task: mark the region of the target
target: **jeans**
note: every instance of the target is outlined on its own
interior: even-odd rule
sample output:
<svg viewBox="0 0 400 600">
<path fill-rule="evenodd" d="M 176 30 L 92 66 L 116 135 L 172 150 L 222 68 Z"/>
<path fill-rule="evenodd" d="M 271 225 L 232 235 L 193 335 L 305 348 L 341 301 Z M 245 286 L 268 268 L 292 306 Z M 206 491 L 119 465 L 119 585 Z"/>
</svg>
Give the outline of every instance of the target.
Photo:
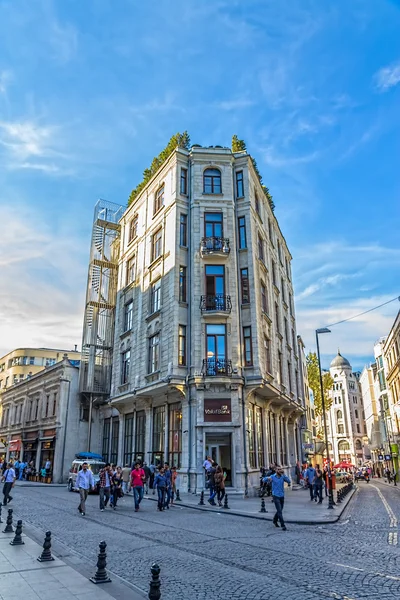
<svg viewBox="0 0 400 600">
<path fill-rule="evenodd" d="M 131 489 L 133 489 L 135 508 L 136 509 L 138 509 L 144 494 L 144 490 L 143 486 L 135 486 Z"/>
<path fill-rule="evenodd" d="M 225 488 L 218 488 L 217 495 L 217 499 L 219 504 L 221 504 L 223 499 L 225 495 Z"/>
<path fill-rule="evenodd" d="M 100 509 L 103 510 L 107 505 L 110 499 L 110 487 L 100 487 L 99 490 L 99 495 Z"/>
<path fill-rule="evenodd" d="M 273 518 L 273 522 L 275 523 L 279 520 L 282 527 L 284 526 L 283 512 L 284 502 L 284 497 L 273 496 L 273 501 L 275 505 L 276 511 L 276 513 Z"/>
<path fill-rule="evenodd" d="M 122 490 L 123 494 L 127 494 L 128 492 L 128 490 L 129 482 L 127 482 L 123 481 L 122 484 Z"/>
<path fill-rule="evenodd" d="M 80 505 L 79 503 L 78 509 L 81 512 L 85 513 L 85 503 L 88 495 L 89 489 L 79 488 L 80 500 Z"/>
<path fill-rule="evenodd" d="M 210 483 L 209 490 L 210 492 L 209 501 L 213 502 L 215 497 L 217 493 L 215 486 Z"/>
<path fill-rule="evenodd" d="M 172 489 L 169 485 L 166 489 L 165 502 L 165 507 L 169 506 L 170 502 L 171 502 L 172 494 Z"/>
<path fill-rule="evenodd" d="M 315 498 L 320 500 L 319 501 L 321 504 L 323 500 L 323 486 L 321 485 L 315 485 Z"/>
<path fill-rule="evenodd" d="M 120 493 L 120 489 L 122 489 L 118 486 L 113 486 L 112 491 L 112 496 L 110 504 L 112 504 L 113 507 L 116 507 Z"/>
<path fill-rule="evenodd" d="M 164 506 L 165 500 L 166 489 L 164 488 L 157 487 L 158 497 L 158 509 L 161 510 L 159 511 L 164 510 Z"/>
<path fill-rule="evenodd" d="M 312 483 L 307 484 L 309 485 L 310 497 L 312 501 L 314 498 L 314 487 Z"/>
<path fill-rule="evenodd" d="M 5 482 L 3 488 L 3 492 L 4 498 L 3 502 L 4 506 L 6 506 L 8 501 L 12 500 L 12 496 L 11 498 L 10 493 L 13 483 L 14 482 Z"/>
</svg>

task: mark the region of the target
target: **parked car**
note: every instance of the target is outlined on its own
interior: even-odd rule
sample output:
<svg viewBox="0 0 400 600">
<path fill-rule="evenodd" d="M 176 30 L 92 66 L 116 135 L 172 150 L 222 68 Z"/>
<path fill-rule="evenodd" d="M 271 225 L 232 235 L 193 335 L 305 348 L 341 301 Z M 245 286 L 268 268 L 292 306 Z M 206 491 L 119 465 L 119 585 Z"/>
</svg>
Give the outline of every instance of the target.
<svg viewBox="0 0 400 600">
<path fill-rule="evenodd" d="M 336 481 L 339 483 L 347 483 L 353 480 L 352 474 L 348 472 L 344 471 L 337 471 L 335 474 L 336 477 Z"/>
<path fill-rule="evenodd" d="M 99 473 L 101 469 L 105 466 L 105 462 L 103 461 L 102 456 L 96 454 L 90 453 L 81 453 L 76 455 L 76 457 L 72 463 L 69 474 L 67 487 L 70 492 L 79 491 L 75 489 L 75 484 L 78 472 L 82 469 L 82 465 L 85 461 L 93 474 L 95 484 L 95 493 L 99 493 L 99 487 L 100 483 L 99 478 Z"/>
</svg>

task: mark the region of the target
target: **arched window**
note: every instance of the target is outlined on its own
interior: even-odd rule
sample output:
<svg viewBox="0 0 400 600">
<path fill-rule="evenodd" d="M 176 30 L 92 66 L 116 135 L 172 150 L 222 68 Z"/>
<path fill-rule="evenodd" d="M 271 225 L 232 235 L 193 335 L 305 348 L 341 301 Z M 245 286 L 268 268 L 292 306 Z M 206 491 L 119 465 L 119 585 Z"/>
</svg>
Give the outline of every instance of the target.
<svg viewBox="0 0 400 600">
<path fill-rule="evenodd" d="M 356 450 L 362 450 L 362 444 L 361 440 L 357 439 L 355 444 Z"/>
<path fill-rule="evenodd" d="M 338 444 L 338 450 L 341 451 L 345 451 L 350 450 L 350 447 L 349 442 L 348 442 L 345 440 L 340 440 Z"/>
<path fill-rule="evenodd" d="M 221 173 L 219 169 L 213 168 L 209 168 L 204 171 L 203 176 L 203 192 L 206 194 L 222 194 L 221 181 Z"/>
<path fill-rule="evenodd" d="M 338 424 L 337 427 L 337 433 L 339 434 L 343 434 L 344 432 L 344 425 L 342 424 Z"/>
<path fill-rule="evenodd" d="M 328 446 L 329 452 L 332 452 L 333 450 L 332 443 L 330 442 L 328 442 Z"/>
<path fill-rule="evenodd" d="M 343 418 L 343 414 L 341 410 L 338 410 L 337 413 L 337 418 L 338 420 Z"/>
<path fill-rule="evenodd" d="M 165 187 L 163 183 L 158 189 L 155 195 L 154 204 L 154 214 L 156 214 L 164 205 L 164 201 Z"/>
</svg>

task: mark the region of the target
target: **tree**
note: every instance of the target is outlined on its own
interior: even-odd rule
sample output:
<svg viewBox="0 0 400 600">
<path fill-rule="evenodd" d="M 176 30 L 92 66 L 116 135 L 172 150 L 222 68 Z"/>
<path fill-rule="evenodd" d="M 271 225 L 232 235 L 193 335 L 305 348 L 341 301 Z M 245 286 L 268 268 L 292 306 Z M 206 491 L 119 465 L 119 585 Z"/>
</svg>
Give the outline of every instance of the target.
<svg viewBox="0 0 400 600">
<path fill-rule="evenodd" d="M 231 146 L 232 152 L 234 152 L 247 151 L 246 144 L 244 140 L 240 140 L 236 134 L 232 136 L 232 142 Z"/>
<path fill-rule="evenodd" d="M 318 359 L 316 353 L 309 352 L 309 353 L 306 357 L 306 361 L 309 386 L 313 392 L 314 398 L 315 412 L 317 416 L 322 415 L 322 400 L 320 386 L 319 370 Z M 323 383 L 325 403 L 325 407 L 328 412 L 332 404 L 332 399 L 329 394 L 333 387 L 333 380 L 329 372 L 323 373 Z"/>
</svg>

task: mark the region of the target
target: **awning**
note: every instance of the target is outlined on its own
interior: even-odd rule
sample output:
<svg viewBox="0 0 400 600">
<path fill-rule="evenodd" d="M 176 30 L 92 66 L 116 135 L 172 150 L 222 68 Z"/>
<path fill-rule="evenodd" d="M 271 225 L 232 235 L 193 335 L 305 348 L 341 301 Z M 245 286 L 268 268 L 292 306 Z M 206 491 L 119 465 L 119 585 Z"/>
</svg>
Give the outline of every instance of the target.
<svg viewBox="0 0 400 600">
<path fill-rule="evenodd" d="M 21 450 L 21 440 L 11 440 L 8 447 L 10 452 L 16 452 Z"/>
<path fill-rule="evenodd" d="M 54 441 L 55 437 L 56 436 L 52 436 L 48 437 L 41 437 L 40 439 L 41 443 L 43 441 Z"/>
<path fill-rule="evenodd" d="M 24 439 L 21 441 L 25 444 L 36 444 L 38 440 L 37 436 L 36 438 L 32 438 Z"/>
</svg>

